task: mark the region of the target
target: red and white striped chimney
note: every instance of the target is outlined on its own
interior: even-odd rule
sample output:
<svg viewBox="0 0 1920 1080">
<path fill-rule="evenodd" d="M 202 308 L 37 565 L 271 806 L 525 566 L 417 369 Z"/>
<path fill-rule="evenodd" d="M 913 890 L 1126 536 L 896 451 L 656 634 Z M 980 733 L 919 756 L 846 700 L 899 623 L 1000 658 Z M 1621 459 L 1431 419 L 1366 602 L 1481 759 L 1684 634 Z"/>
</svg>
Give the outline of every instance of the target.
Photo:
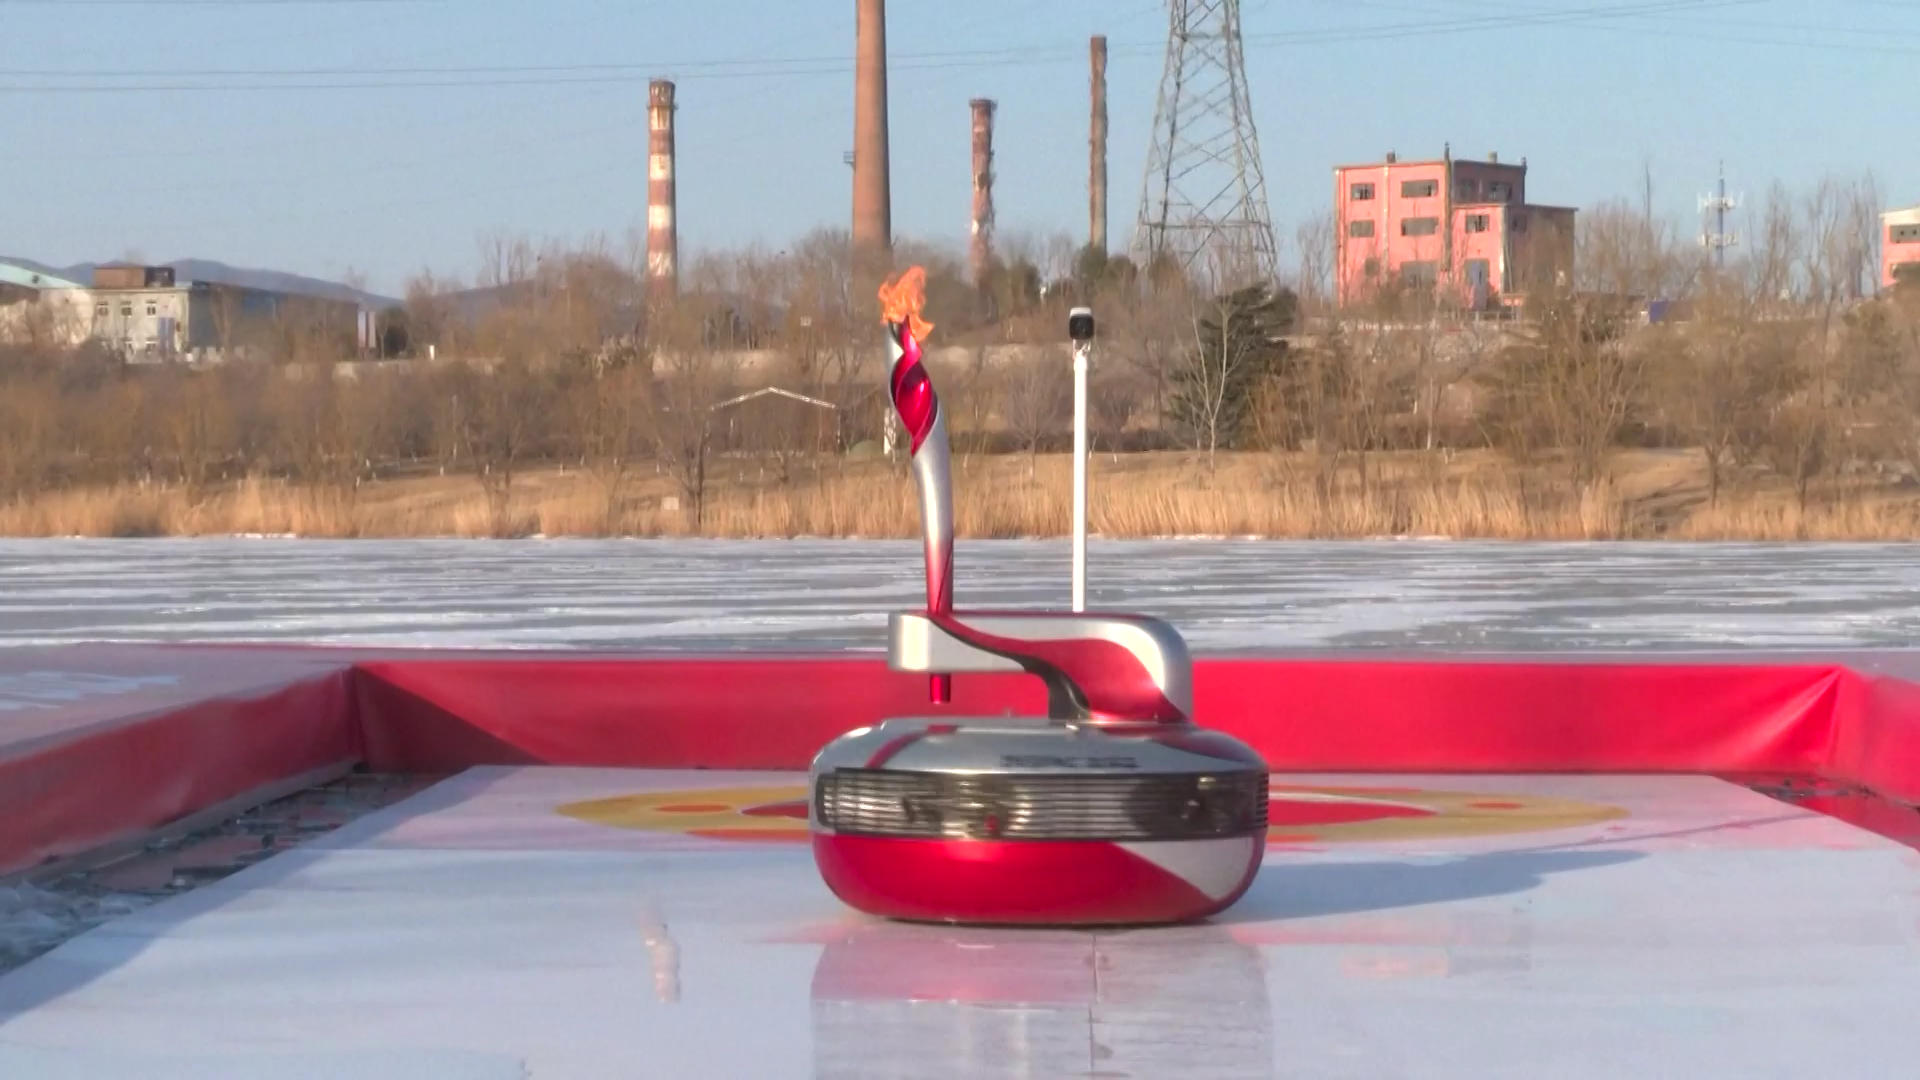
<svg viewBox="0 0 1920 1080">
<path fill-rule="evenodd" d="M 655 80 L 650 84 L 649 99 L 648 217 L 647 272 L 650 284 L 670 289 L 677 285 L 677 238 L 674 117 L 675 107 L 675 84 L 667 80 Z"/>
<path fill-rule="evenodd" d="M 992 231 L 995 219 L 993 200 L 993 130 L 996 105 L 994 101 L 982 98 L 971 101 L 972 213 L 970 243 L 970 266 L 976 286 L 983 284 L 992 255 Z"/>
</svg>

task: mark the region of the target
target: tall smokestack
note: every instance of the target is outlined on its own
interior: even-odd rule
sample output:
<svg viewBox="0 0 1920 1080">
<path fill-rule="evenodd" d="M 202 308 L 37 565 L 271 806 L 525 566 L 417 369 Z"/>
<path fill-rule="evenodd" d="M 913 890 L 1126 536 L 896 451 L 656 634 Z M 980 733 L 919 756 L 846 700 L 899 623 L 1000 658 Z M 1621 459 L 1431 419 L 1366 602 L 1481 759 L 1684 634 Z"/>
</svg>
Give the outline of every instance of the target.
<svg viewBox="0 0 1920 1080">
<path fill-rule="evenodd" d="M 1107 250 L 1107 143 L 1108 121 L 1106 90 L 1107 40 L 1103 34 L 1090 38 L 1091 87 L 1089 206 L 1090 220 L 1089 247 L 1104 255 Z"/>
<path fill-rule="evenodd" d="M 993 155 L 992 144 L 995 101 L 982 98 L 971 101 L 972 128 L 972 210 L 970 252 L 970 262 L 973 279 L 977 286 L 984 284 L 992 250 L 992 229 L 994 221 L 993 194 Z"/>
<path fill-rule="evenodd" d="M 887 103 L 887 74 L 884 0 L 857 0 L 855 115 L 852 237 L 854 245 L 887 250 L 891 245 L 889 147 Z"/>
<path fill-rule="evenodd" d="M 647 270 L 650 285 L 664 291 L 673 291 L 677 285 L 677 239 L 674 117 L 675 107 L 675 84 L 666 80 L 655 80 L 650 83 L 648 116 L 649 122 Z"/>
</svg>

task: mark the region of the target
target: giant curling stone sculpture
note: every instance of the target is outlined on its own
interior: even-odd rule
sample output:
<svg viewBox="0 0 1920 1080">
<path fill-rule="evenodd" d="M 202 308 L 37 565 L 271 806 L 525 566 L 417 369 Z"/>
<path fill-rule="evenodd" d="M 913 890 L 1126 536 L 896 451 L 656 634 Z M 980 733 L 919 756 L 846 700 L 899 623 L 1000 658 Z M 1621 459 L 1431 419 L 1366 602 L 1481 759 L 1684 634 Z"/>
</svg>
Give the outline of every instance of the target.
<svg viewBox="0 0 1920 1080">
<path fill-rule="evenodd" d="M 1025 671 L 1044 681 L 1049 701 L 1045 717 L 907 716 L 849 732 L 825 746 L 811 765 L 809 821 L 813 855 L 827 885 L 844 903 L 870 914 L 901 920 L 985 924 L 1084 925 L 1173 923 L 1201 919 L 1232 906 L 1254 880 L 1265 849 L 1269 769 L 1255 752 L 1231 736 L 1199 728 L 1192 720 L 1191 662 L 1184 641 L 1170 625 L 1146 616 L 1025 611 L 971 612 L 952 610 L 953 525 L 947 430 L 920 351 L 929 325 L 920 317 L 922 275 L 917 267 L 880 291 L 892 356 L 891 397 L 907 438 L 923 517 L 928 602 L 925 611 L 893 614 L 889 622 L 889 667 L 929 675 L 932 703 L 947 704 L 954 674 Z"/>
</svg>

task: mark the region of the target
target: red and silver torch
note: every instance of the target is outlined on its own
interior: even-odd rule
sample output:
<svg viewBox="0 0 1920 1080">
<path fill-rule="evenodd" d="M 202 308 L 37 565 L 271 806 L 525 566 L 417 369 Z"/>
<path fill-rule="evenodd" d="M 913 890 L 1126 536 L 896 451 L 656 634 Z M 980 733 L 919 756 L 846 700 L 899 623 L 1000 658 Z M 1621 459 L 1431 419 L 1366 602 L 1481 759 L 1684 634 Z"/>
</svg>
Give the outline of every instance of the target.
<svg viewBox="0 0 1920 1080">
<path fill-rule="evenodd" d="M 912 921 L 1056 926 L 1171 923 L 1207 918 L 1236 902 L 1252 884 L 1265 850 L 1269 772 L 1262 758 L 1238 739 L 1194 725 L 1191 659 L 1178 630 L 1146 615 L 953 610 L 953 514 L 947 429 L 921 353 L 929 326 L 921 316 L 925 274 L 914 267 L 878 292 L 892 350 L 890 397 L 908 437 L 922 510 L 928 595 L 926 612 L 894 612 L 889 619 L 888 669 L 930 675 L 934 703 L 948 701 L 952 673 L 1026 673 L 1047 686 L 1046 716 L 904 716 L 850 729 L 819 750 L 809 768 L 808 820 L 815 863 L 829 889 L 848 905 L 870 914 Z"/>
<path fill-rule="evenodd" d="M 916 265 L 879 289 L 879 299 L 888 335 L 891 364 L 889 379 L 892 404 L 908 437 L 913 472 L 917 485 L 923 525 L 928 615 L 950 616 L 953 600 L 953 550 L 954 528 L 950 473 L 950 451 L 944 415 L 923 360 L 923 341 L 933 327 L 921 315 L 925 297 L 925 271 Z M 930 701 L 942 705 L 950 699 L 951 675 L 930 675 Z"/>
</svg>

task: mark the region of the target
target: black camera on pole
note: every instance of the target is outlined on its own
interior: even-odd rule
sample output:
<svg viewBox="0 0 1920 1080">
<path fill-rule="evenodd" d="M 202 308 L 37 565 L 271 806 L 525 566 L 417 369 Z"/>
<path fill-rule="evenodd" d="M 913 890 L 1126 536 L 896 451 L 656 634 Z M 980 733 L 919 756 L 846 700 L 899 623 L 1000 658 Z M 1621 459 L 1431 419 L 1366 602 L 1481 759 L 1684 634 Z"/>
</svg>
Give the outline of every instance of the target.
<svg viewBox="0 0 1920 1080">
<path fill-rule="evenodd" d="M 1070 311 L 1068 323 L 1069 334 L 1072 340 L 1083 343 L 1093 340 L 1095 333 L 1095 324 L 1092 309 L 1084 307 L 1076 307 Z"/>
</svg>

